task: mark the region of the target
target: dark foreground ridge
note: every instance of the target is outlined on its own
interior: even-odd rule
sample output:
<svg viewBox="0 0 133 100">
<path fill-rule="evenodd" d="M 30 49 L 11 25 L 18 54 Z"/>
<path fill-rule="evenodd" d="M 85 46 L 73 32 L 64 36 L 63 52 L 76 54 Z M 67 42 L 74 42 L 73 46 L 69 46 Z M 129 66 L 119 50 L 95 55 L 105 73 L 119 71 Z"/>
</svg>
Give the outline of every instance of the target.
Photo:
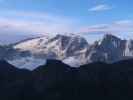
<svg viewBox="0 0 133 100">
<path fill-rule="evenodd" d="M 100 100 L 98 99 L 105 100 L 126 100 L 133 99 L 133 60 L 128 60 L 122 61 L 112 64 L 107 64 L 98 62 L 82 66 L 79 68 L 72 68 L 67 65 L 66 65 L 60 61 L 52 60 L 48 60 L 47 64 L 45 66 L 41 66 L 33 71 L 24 70 L 22 69 L 18 69 L 4 61 L 0 61 L 0 100 Z"/>
</svg>

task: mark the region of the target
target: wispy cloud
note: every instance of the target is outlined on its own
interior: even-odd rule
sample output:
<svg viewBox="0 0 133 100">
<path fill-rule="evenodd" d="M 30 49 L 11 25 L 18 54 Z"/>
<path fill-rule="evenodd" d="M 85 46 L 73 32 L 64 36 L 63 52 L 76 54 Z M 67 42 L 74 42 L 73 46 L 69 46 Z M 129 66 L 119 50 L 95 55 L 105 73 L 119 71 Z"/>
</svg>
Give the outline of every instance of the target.
<svg viewBox="0 0 133 100">
<path fill-rule="evenodd" d="M 86 32 L 91 33 L 95 32 L 102 33 L 100 32 L 107 33 L 115 33 L 113 34 L 120 33 L 125 33 L 130 34 L 128 33 L 133 33 L 133 21 L 131 20 L 122 20 L 118 21 L 114 21 L 113 23 L 107 24 L 102 24 L 94 25 L 82 28 L 81 31 L 82 32 Z"/>
<path fill-rule="evenodd" d="M 74 26 L 76 26 L 72 23 L 75 23 L 73 19 L 72 21 L 71 19 L 64 16 L 58 16 L 46 13 L 31 12 L 15 11 L 3 11 L 2 13 L 1 11 L 0 17 L 1 15 L 0 20 L 0 30 L 7 31 L 5 32 L 18 33 L 16 32 L 21 33 L 51 33 L 70 32 L 74 31 Z"/>
<path fill-rule="evenodd" d="M 112 7 L 106 4 L 100 4 L 98 5 L 97 5 L 93 7 L 88 9 L 89 11 L 96 12 L 102 11 L 111 10 L 112 8 Z"/>
<path fill-rule="evenodd" d="M 120 21 L 116 21 L 115 24 L 124 25 L 132 25 L 133 24 L 133 20 L 118 20 Z"/>
</svg>

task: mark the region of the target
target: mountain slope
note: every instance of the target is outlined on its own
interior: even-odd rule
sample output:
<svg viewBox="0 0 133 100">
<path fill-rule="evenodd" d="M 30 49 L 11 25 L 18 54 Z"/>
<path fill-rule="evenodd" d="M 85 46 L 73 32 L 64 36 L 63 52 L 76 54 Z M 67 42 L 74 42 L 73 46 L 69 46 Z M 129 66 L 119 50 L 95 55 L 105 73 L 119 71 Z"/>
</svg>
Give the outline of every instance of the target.
<svg viewBox="0 0 133 100">
<path fill-rule="evenodd" d="M 101 40 L 97 41 L 92 44 L 88 44 L 88 43 L 83 37 L 74 35 L 58 35 L 50 37 L 46 36 L 32 39 L 27 40 L 19 43 L 13 46 L 14 50 L 15 50 L 18 52 L 14 54 L 13 59 L 8 60 L 8 62 L 14 65 L 19 66 L 19 63 L 21 63 L 20 69 L 21 68 L 27 68 L 29 69 L 33 64 L 34 66 L 35 67 L 30 70 L 32 70 L 39 66 L 44 64 L 46 59 L 53 59 L 60 60 L 69 65 L 72 67 L 78 67 L 81 65 L 87 64 L 93 62 L 97 62 L 101 61 L 102 62 L 111 63 L 116 62 L 121 60 L 133 58 L 133 41 L 131 40 L 123 40 L 117 37 L 110 34 L 106 34 Z"/>
<path fill-rule="evenodd" d="M 95 63 L 91 63 L 86 65 L 84 65 L 78 68 L 72 68 L 65 64 L 60 61 L 54 60 L 48 60 L 46 64 L 42 66 L 39 67 L 31 72 L 32 71 L 23 70 L 18 69 L 9 64 L 5 61 L 0 61 L 0 82 L 0 99 L 3 100 L 30 100 L 28 99 L 35 100 L 84 100 L 82 99 L 88 100 L 93 98 L 93 100 L 101 99 L 104 100 L 114 100 L 118 99 L 123 100 L 128 99 L 128 100 L 133 98 L 132 94 L 133 90 L 133 81 L 132 83 L 133 77 L 133 59 L 129 60 L 126 60 L 115 63 L 109 64 L 99 62 Z"/>
<path fill-rule="evenodd" d="M 56 35 L 55 37 L 47 39 L 47 37 L 44 37 L 31 40 L 24 42 L 21 43 L 13 47 L 19 49 L 23 51 L 27 51 L 27 50 L 31 52 L 36 56 L 37 53 L 37 55 L 39 54 L 44 56 L 48 58 L 55 58 L 53 57 L 57 58 L 62 59 L 66 57 L 77 55 L 85 51 L 85 50 L 88 45 L 87 41 L 85 39 L 78 36 L 71 36 L 73 37 L 69 36 L 61 35 Z"/>
<path fill-rule="evenodd" d="M 20 93 L 23 91 L 24 87 L 25 86 L 27 85 L 27 81 L 29 81 L 31 77 L 31 72 L 27 70 L 23 69 L 21 69 L 21 70 L 13 66 L 7 62 L 3 60 L 1 61 L 0 59 L 0 99 L 3 100 L 19 100 Z"/>
<path fill-rule="evenodd" d="M 20 51 L 21 52 L 29 52 L 30 54 L 30 58 L 37 59 L 39 59 L 43 61 L 46 59 L 56 59 L 61 60 L 67 64 L 71 65 L 72 67 L 76 67 L 86 63 L 84 60 L 85 58 L 85 53 L 87 50 L 89 46 L 89 45 L 85 39 L 79 36 L 69 36 L 61 35 L 57 35 L 53 37 L 44 37 L 32 39 L 19 43 L 14 46 L 14 49 L 16 49 Z M 74 64 L 70 64 L 72 63 L 68 62 L 69 61 L 69 57 L 72 58 L 75 63 Z M 16 60 L 12 60 L 14 61 L 10 61 L 8 62 L 14 65 L 15 65 Z M 77 64 L 76 63 L 76 59 L 84 59 L 79 61 L 81 62 Z M 17 59 L 18 62 L 17 63 L 21 62 L 23 61 L 18 61 L 20 59 Z M 27 57 L 23 57 L 22 59 L 26 59 L 28 56 Z M 21 60 L 21 55 L 20 58 Z M 43 62 L 42 64 L 44 64 Z M 39 65 L 38 63 L 37 65 Z M 23 66 L 22 67 L 23 69 Z"/>
<path fill-rule="evenodd" d="M 93 100 L 101 99 L 105 100 L 110 99 L 108 100 L 117 99 L 126 100 L 124 99 L 131 98 L 132 96 L 131 92 L 132 92 L 132 79 L 133 73 L 132 75 L 133 65 L 133 61 L 132 59 L 130 60 L 126 60 L 111 64 L 102 63 L 100 62 L 84 65 L 78 68 L 71 68 L 60 61 L 52 60 L 48 60 L 48 62 L 45 66 L 41 66 L 35 70 L 33 72 L 33 76 L 34 74 L 35 78 L 33 82 L 35 87 L 35 91 L 39 91 L 37 92 L 42 94 L 40 96 L 42 100 L 44 99 L 47 100 L 51 99 L 64 100 L 79 100 L 88 99 L 86 100 L 93 98 Z"/>
<path fill-rule="evenodd" d="M 94 46 L 93 44 L 91 48 L 89 48 L 88 53 L 89 59 L 93 61 L 91 62 L 96 61 L 111 62 L 115 61 L 120 59 L 122 54 L 121 55 L 122 51 L 120 50 L 124 50 L 123 46 L 125 45 L 122 43 L 122 40 L 114 36 L 110 35 L 105 35 L 102 40 L 101 40 L 97 42 L 95 42 Z"/>
</svg>

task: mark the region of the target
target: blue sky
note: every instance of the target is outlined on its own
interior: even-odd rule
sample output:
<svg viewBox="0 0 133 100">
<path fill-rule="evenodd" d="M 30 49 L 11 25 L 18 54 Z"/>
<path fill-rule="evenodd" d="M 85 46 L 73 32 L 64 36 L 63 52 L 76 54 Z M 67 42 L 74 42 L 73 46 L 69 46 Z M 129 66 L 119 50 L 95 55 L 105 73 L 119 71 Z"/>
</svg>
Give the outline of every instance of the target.
<svg viewBox="0 0 133 100">
<path fill-rule="evenodd" d="M 6 32 L 17 33 L 27 34 L 28 33 L 59 33 L 66 32 L 85 33 L 89 34 L 98 33 L 107 33 L 118 34 L 119 36 L 131 38 L 129 37 L 133 36 L 133 30 L 133 0 L 0 0 L 0 26 L 1 32 L 6 33 Z"/>
</svg>

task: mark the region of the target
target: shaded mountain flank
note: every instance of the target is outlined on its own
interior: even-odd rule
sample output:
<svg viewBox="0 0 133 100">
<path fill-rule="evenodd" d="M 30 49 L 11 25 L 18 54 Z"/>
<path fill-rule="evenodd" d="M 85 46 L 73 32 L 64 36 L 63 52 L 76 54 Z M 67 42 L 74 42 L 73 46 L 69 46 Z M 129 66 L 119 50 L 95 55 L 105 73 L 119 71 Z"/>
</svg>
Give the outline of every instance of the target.
<svg viewBox="0 0 133 100">
<path fill-rule="evenodd" d="M 46 64 L 46 65 L 38 67 L 38 68 L 32 71 L 27 70 L 23 69 L 19 69 L 11 65 L 5 61 L 0 61 L 0 100 L 95 100 L 99 99 L 106 100 L 126 100 L 133 99 L 133 94 L 132 96 L 133 90 L 133 59 L 129 60 L 125 60 L 115 63 L 111 64 L 101 63 L 103 62 L 92 63 L 85 65 L 82 66 L 78 68 L 72 68 L 65 64 L 60 61 L 54 60 L 48 60 Z"/>
</svg>

